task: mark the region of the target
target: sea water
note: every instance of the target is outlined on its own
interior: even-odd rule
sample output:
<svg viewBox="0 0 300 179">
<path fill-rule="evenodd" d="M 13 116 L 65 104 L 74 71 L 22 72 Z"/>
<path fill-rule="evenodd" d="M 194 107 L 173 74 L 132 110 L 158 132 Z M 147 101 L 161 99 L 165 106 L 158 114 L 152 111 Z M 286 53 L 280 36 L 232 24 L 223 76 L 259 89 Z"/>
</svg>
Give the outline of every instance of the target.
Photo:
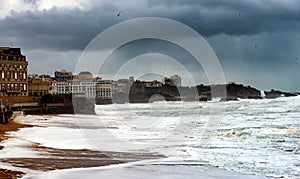
<svg viewBox="0 0 300 179">
<path fill-rule="evenodd" d="M 19 121 L 26 123 L 38 125 L 32 128 L 24 128 L 19 131 L 10 134 L 13 138 L 3 142 L 7 148 L 0 152 L 0 157 L 35 157 L 34 152 L 16 150 L 22 145 L 29 145 L 28 142 L 37 143 L 47 147 L 66 149 L 88 149 L 93 150 L 152 153 L 164 154 L 167 158 L 153 163 L 161 165 L 160 169 L 165 168 L 164 172 L 177 173 L 182 176 L 195 176 L 200 169 L 190 167 L 184 172 L 177 169 L 196 162 L 199 166 L 204 163 L 210 166 L 216 166 L 227 170 L 254 175 L 273 177 L 300 178 L 300 150 L 299 146 L 300 138 L 300 96 L 295 97 L 255 100 L 244 100 L 224 102 L 157 102 L 145 104 L 123 104 L 99 105 L 95 107 L 97 115 L 64 115 L 48 117 L 34 116 L 27 116 Z M 142 167 L 136 169 L 129 167 L 128 171 L 139 172 L 144 170 L 149 171 Z M 158 165 L 151 165 L 150 172 Z M 126 171 L 126 167 L 118 170 Z M 89 171 L 83 174 L 89 175 Z M 188 164 L 183 163 L 188 161 Z"/>
<path fill-rule="evenodd" d="M 149 145 L 143 150 L 150 151 L 161 152 L 173 158 L 189 158 L 198 159 L 206 161 L 211 165 L 243 173 L 254 174 L 276 177 L 287 177 L 300 178 L 300 97 L 256 100 L 246 100 L 223 102 L 162 102 L 147 104 L 134 104 L 107 106 L 97 106 L 96 110 L 98 115 L 107 116 L 107 125 L 111 124 L 120 127 L 119 130 L 112 130 L 114 137 L 133 143 L 145 143 Z M 205 134 L 209 131 L 210 135 Z M 212 116 L 217 115 L 217 118 Z"/>
</svg>

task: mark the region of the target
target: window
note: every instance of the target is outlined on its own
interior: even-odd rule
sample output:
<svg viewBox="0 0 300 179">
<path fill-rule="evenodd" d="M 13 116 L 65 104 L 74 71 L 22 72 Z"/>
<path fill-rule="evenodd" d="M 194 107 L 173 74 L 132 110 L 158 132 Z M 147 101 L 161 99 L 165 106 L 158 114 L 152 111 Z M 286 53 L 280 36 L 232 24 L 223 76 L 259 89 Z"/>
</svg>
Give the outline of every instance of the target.
<svg viewBox="0 0 300 179">
<path fill-rule="evenodd" d="M 28 90 L 27 89 L 27 87 L 25 83 L 23 86 L 24 91 Z"/>
<path fill-rule="evenodd" d="M 23 90 L 23 84 L 20 84 L 19 88 L 22 92 Z"/>
<path fill-rule="evenodd" d="M 23 73 L 23 79 L 26 79 L 26 73 Z"/>
<path fill-rule="evenodd" d="M 15 79 L 18 79 L 18 75 L 16 71 L 15 74 Z"/>
</svg>

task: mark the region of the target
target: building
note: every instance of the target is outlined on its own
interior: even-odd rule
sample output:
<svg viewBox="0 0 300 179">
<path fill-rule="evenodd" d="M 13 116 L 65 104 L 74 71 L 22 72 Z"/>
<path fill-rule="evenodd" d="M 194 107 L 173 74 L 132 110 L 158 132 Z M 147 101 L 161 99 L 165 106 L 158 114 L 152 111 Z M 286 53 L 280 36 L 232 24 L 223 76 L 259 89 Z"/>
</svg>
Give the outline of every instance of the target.
<svg viewBox="0 0 300 179">
<path fill-rule="evenodd" d="M 99 99 L 112 99 L 112 93 L 113 89 L 112 82 L 114 81 L 110 80 L 98 80 L 96 83 L 96 98 Z"/>
<path fill-rule="evenodd" d="M 93 81 L 93 77 L 92 73 L 91 73 L 87 71 L 82 71 L 84 72 L 80 72 L 77 76 L 78 80 L 82 82 L 92 82 Z"/>
<path fill-rule="evenodd" d="M 72 72 L 69 72 L 64 69 L 60 71 L 55 71 L 55 73 L 54 73 L 56 81 L 61 82 L 69 81 L 73 79 L 73 77 Z"/>
<path fill-rule="evenodd" d="M 146 87 L 161 87 L 164 85 L 162 83 L 156 80 L 149 82 L 145 82 Z"/>
<path fill-rule="evenodd" d="M 181 77 L 177 75 L 174 75 L 169 78 L 173 81 L 173 83 L 176 85 L 174 86 L 181 87 Z"/>
<path fill-rule="evenodd" d="M 49 75 L 43 75 L 39 76 L 35 74 L 30 74 L 28 77 L 28 95 L 31 96 L 42 96 L 49 93 L 49 92 L 51 85 L 51 79 Z"/>
<path fill-rule="evenodd" d="M 165 78 L 162 80 L 164 85 L 168 85 L 172 86 L 181 87 L 181 77 L 177 75 L 174 75 L 169 78 Z"/>
<path fill-rule="evenodd" d="M 61 82 L 53 81 L 51 87 L 51 94 L 71 94 L 79 96 L 84 96 L 87 98 L 95 98 L 96 95 L 95 84 L 94 82 L 82 82 L 78 81 L 70 82 Z"/>
<path fill-rule="evenodd" d="M 92 99 L 96 97 L 96 87 L 95 83 L 96 79 L 102 79 L 98 77 L 94 79 L 91 73 L 86 71 L 85 72 L 81 72 L 77 75 L 72 75 L 72 80 L 69 80 L 71 76 L 67 77 L 64 77 L 65 81 L 54 80 L 51 85 L 51 89 L 50 93 L 53 94 L 71 94 L 77 96 L 85 96 L 86 98 L 90 98 Z M 69 75 L 71 75 L 71 72 L 69 72 Z M 59 79 L 62 80 L 62 79 L 63 78 Z"/>
<path fill-rule="evenodd" d="M 8 96 L 28 96 L 28 81 L 27 77 L 28 69 L 28 63 L 26 60 L 26 56 L 22 55 L 21 53 L 21 49 L 19 48 L 0 47 L 0 98 L 4 98 Z"/>
<path fill-rule="evenodd" d="M 127 94 L 129 93 L 129 90 L 134 81 L 134 79 L 135 78 L 131 77 L 128 79 L 120 79 L 116 81 L 114 81 L 112 82 L 113 92 L 114 94 L 118 93 L 122 93 Z"/>
</svg>

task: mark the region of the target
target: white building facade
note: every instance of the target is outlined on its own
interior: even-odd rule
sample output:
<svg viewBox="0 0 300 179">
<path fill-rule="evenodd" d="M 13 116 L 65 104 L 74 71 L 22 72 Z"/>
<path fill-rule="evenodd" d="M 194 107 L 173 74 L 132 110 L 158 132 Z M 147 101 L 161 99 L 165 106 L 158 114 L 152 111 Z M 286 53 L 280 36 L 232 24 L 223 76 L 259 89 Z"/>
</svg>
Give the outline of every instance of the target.
<svg viewBox="0 0 300 179">
<path fill-rule="evenodd" d="M 96 97 L 99 99 L 112 99 L 113 83 L 113 81 L 111 80 L 98 80 L 96 83 Z"/>
<path fill-rule="evenodd" d="M 95 82 L 82 82 L 76 81 L 72 82 L 52 82 L 50 94 L 66 94 L 81 95 L 85 96 L 87 98 L 95 98 L 96 96 L 96 87 Z"/>
</svg>

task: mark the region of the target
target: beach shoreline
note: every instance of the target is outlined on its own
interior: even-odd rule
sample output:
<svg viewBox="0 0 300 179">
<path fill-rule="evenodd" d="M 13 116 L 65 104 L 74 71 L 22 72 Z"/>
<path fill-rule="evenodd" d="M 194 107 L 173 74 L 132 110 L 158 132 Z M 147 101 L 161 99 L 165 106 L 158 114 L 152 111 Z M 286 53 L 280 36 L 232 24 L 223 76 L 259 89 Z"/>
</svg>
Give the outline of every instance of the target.
<svg viewBox="0 0 300 179">
<path fill-rule="evenodd" d="M 18 178 L 22 177 L 27 178 L 42 178 L 50 173 L 69 171 L 72 173 L 80 173 L 80 171 L 88 171 L 94 168 L 99 169 L 99 173 L 104 172 L 108 177 L 111 173 L 114 176 L 119 177 L 113 172 L 118 169 L 114 169 L 114 167 L 118 168 L 119 166 L 134 165 L 135 162 L 141 162 L 141 165 L 133 166 L 133 171 L 143 170 L 148 171 L 147 167 L 143 166 L 143 161 L 151 160 L 158 161 L 158 163 L 150 164 L 150 168 L 154 170 L 159 169 L 161 165 L 168 170 L 173 170 L 172 167 L 178 168 L 184 164 L 160 164 L 158 160 L 166 158 L 163 156 L 157 156 L 149 154 L 145 154 L 141 153 L 137 154 L 117 152 L 110 152 L 110 154 L 106 155 L 107 152 L 95 151 L 84 149 L 60 149 L 48 147 L 45 147 L 39 144 L 36 144 L 25 147 L 36 152 L 43 154 L 43 156 L 36 158 L 4 158 L 0 159 L 0 162 L 8 164 L 12 166 L 31 170 L 38 172 L 35 174 L 29 174 L 25 172 L 9 170 L 10 169 L 0 169 L 0 178 Z M 243 176 L 252 178 L 266 178 L 262 176 L 249 175 L 212 166 L 208 164 L 203 165 L 187 164 L 187 166 L 198 167 L 200 176 L 209 176 L 208 173 L 214 173 L 219 176 L 218 172 L 226 174 L 228 176 L 233 175 L 237 178 Z M 5 136 L 5 133 L 11 131 L 16 131 L 25 127 L 33 127 L 37 125 L 22 124 L 22 120 L 17 119 L 11 120 L 9 124 L 0 126 L 2 132 L 1 136 L 2 140 L 6 140 L 10 136 Z M 109 174 L 101 169 L 104 168 L 113 168 L 112 172 Z M 40 117 L 54 116 L 52 115 L 37 115 Z M 120 171 L 125 172 L 126 168 Z M 110 158 L 109 156 L 114 156 L 114 158 Z M 204 161 L 196 161 L 200 163 Z M 61 160 L 57 160 L 58 157 Z"/>
<path fill-rule="evenodd" d="M 105 166 L 126 163 L 143 160 L 152 159 L 156 159 L 164 156 L 159 155 L 147 154 L 124 153 L 122 152 L 103 152 L 95 150 L 81 149 L 60 149 L 49 147 L 45 147 L 37 143 L 35 143 L 29 146 L 23 146 L 25 148 L 43 155 L 37 158 L 33 157 L 20 158 L 10 157 L 6 158 L 4 157 L 0 158 L 0 163 L 8 164 L 14 167 L 23 168 L 27 170 L 38 171 L 37 173 L 43 172 L 47 172 L 55 170 L 78 168 L 85 168 Z M 7 132 L 13 132 L 17 131 L 22 128 L 33 127 L 39 125 L 31 125 L 27 123 L 27 122 L 23 124 L 19 117 L 12 119 L 9 123 L 0 125 L 0 151 L 6 147 L 1 146 L 1 142 L 8 140 L 12 136 L 6 136 Z M 0 169 L 0 178 L 9 178 L 13 179 L 23 177 L 28 173 L 21 171 L 8 169 Z M 58 115 L 33 115 L 36 116 L 43 117 L 48 118 L 46 117 L 60 116 Z M 114 156 L 113 158 L 110 156 Z"/>
</svg>

